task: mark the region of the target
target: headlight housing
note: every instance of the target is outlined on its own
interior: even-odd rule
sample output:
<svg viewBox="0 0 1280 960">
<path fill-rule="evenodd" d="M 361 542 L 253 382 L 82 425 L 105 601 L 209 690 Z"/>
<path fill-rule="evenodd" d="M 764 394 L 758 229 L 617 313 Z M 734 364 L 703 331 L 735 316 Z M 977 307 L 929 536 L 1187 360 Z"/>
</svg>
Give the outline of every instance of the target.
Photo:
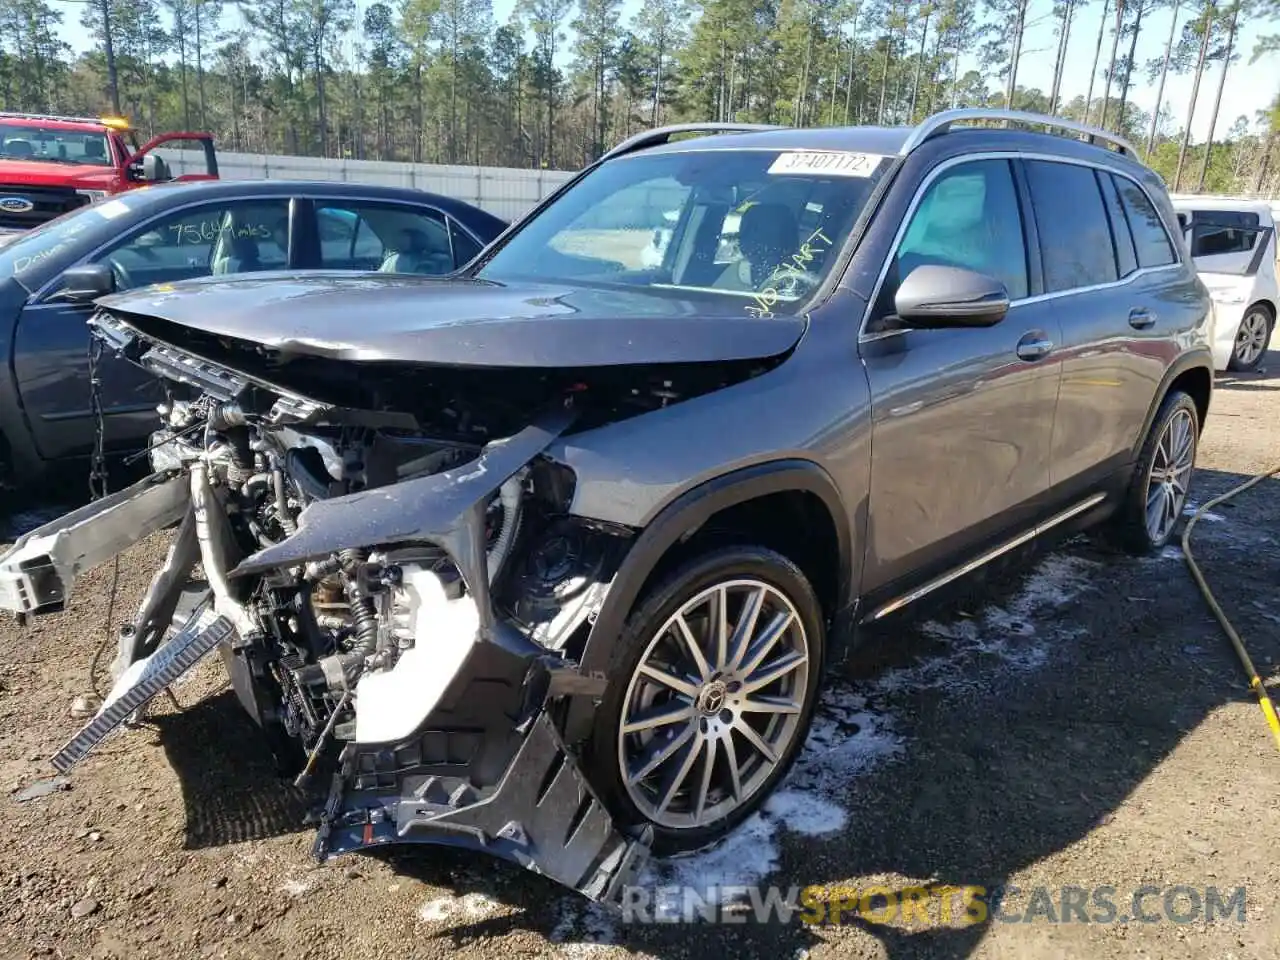
<svg viewBox="0 0 1280 960">
<path fill-rule="evenodd" d="M 86 198 L 88 205 L 108 197 L 108 191 L 102 190 L 81 189 L 76 191 L 77 194 Z"/>
</svg>

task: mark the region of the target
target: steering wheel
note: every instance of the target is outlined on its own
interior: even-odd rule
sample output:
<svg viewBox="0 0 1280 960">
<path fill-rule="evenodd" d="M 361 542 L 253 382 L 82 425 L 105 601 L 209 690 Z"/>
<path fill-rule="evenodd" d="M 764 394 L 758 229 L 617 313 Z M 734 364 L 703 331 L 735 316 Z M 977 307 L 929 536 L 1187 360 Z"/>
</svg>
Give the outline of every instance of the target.
<svg viewBox="0 0 1280 960">
<path fill-rule="evenodd" d="M 110 266 L 115 283 L 115 290 L 120 291 L 132 289 L 134 285 L 131 277 L 127 269 L 117 260 L 113 258 L 108 258 L 108 262 Z"/>
</svg>

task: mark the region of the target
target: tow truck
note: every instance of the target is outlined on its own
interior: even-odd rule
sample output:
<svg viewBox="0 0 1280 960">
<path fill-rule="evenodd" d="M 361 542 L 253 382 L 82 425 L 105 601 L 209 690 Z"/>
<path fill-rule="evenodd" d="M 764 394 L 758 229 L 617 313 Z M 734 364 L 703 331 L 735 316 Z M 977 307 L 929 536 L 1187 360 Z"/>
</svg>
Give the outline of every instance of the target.
<svg viewBox="0 0 1280 960">
<path fill-rule="evenodd" d="M 0 233 L 14 235 L 109 195 L 158 182 L 218 179 L 217 161 L 212 134 L 193 132 L 165 133 L 139 145 L 135 129 L 126 117 L 108 116 L 94 118 L 0 112 Z M 180 170 L 174 170 L 178 150 L 182 159 Z"/>
</svg>

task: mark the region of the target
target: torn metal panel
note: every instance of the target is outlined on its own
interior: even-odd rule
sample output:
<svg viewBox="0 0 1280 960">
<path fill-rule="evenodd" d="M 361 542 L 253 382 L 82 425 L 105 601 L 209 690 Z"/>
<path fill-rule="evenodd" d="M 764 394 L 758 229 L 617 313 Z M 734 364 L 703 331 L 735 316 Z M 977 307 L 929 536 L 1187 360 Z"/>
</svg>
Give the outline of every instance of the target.
<svg viewBox="0 0 1280 960">
<path fill-rule="evenodd" d="M 504 482 L 550 445 L 574 420 L 574 411 L 559 405 L 514 436 L 487 445 L 477 458 L 449 471 L 313 503 L 300 513 L 297 532 L 281 543 L 252 554 L 231 572 L 237 577 L 321 558 L 343 549 L 374 544 L 388 545 L 418 540 L 440 541 L 449 536 L 468 509 L 495 493 Z"/>
</svg>

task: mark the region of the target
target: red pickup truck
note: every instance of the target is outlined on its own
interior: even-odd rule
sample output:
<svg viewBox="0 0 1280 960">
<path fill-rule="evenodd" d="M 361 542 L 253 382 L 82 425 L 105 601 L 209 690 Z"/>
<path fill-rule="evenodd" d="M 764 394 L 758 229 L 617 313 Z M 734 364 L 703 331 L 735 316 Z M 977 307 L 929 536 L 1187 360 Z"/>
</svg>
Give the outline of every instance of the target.
<svg viewBox="0 0 1280 960">
<path fill-rule="evenodd" d="M 140 146 L 130 122 L 119 117 L 81 118 L 0 112 L 0 232 L 9 233 L 26 230 L 100 198 L 148 184 L 167 181 L 218 179 L 217 162 L 211 134 L 185 132 L 160 135 Z"/>
</svg>

